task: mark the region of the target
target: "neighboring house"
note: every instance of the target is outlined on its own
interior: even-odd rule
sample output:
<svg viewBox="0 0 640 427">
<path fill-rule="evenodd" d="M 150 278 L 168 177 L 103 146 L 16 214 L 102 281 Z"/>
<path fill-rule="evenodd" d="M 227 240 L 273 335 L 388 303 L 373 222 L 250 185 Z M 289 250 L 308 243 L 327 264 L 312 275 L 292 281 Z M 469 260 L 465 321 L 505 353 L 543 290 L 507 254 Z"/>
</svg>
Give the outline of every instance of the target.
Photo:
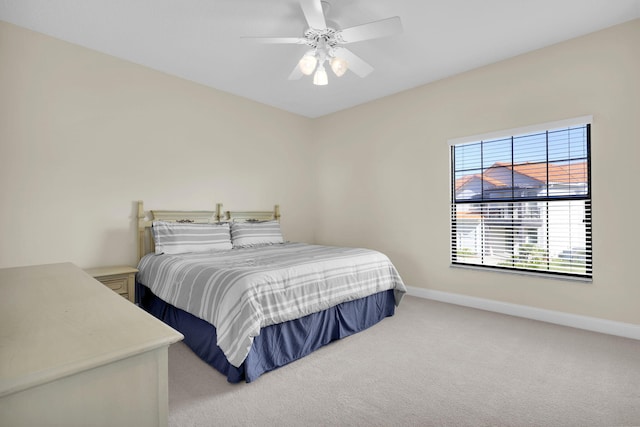
<svg viewBox="0 0 640 427">
<path fill-rule="evenodd" d="M 553 164 L 539 163 L 524 163 L 512 165 L 497 162 L 480 173 L 463 176 L 455 181 L 456 200 L 495 199 L 496 203 L 488 202 L 457 205 L 456 219 L 457 223 L 456 232 L 457 246 L 461 252 L 472 256 L 481 254 L 485 257 L 495 258 L 496 264 L 517 254 L 522 245 L 547 251 L 550 258 L 562 257 L 571 254 L 584 243 L 586 231 L 583 222 L 585 212 L 584 201 L 567 202 L 558 208 L 548 202 L 534 199 L 560 194 L 564 196 L 587 194 L 587 163 L 582 161 L 566 164 Z M 566 234 L 566 239 L 561 239 L 561 244 L 554 246 L 547 245 L 547 234 L 557 236 Z M 524 199 L 520 202 L 499 202 L 507 198 Z M 490 238 L 480 239 L 481 232 Z M 571 213 L 569 220 L 566 214 L 567 207 Z M 557 214 L 559 208 L 563 209 L 563 215 Z M 486 247 L 481 247 L 483 239 Z"/>
</svg>

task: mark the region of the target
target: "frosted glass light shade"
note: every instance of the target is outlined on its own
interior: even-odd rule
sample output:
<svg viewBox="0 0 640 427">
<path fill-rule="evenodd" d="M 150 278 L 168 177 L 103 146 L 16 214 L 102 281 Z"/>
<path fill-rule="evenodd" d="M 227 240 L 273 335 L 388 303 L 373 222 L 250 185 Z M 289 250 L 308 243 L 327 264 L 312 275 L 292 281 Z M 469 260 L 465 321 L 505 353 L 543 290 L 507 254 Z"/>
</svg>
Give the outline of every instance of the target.
<svg viewBox="0 0 640 427">
<path fill-rule="evenodd" d="M 320 65 L 316 71 L 314 75 L 313 84 L 316 85 L 327 85 L 328 83 L 328 77 L 325 69 L 323 65 Z"/>
<path fill-rule="evenodd" d="M 299 67 L 301 71 L 304 75 L 311 75 L 313 72 L 317 64 L 317 61 L 316 57 L 310 54 L 305 54 L 299 62 Z"/>
<path fill-rule="evenodd" d="M 341 58 L 337 57 L 334 57 L 330 60 L 330 64 L 333 71 L 337 77 L 340 77 L 345 74 L 348 69 L 348 62 L 345 60 Z"/>
</svg>

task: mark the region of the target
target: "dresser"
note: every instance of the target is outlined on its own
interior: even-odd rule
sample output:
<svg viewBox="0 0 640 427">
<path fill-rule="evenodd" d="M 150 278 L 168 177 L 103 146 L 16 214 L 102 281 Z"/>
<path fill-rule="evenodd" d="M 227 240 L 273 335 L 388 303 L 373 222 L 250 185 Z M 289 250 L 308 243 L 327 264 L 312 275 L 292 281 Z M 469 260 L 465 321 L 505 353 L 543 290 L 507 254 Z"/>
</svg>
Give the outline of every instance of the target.
<svg viewBox="0 0 640 427">
<path fill-rule="evenodd" d="M 182 335 L 126 300 L 73 264 L 65 263 L 36 266 L 0 269 L 0 426 L 166 426 L 168 419 L 168 346 L 182 339 Z"/>
</svg>

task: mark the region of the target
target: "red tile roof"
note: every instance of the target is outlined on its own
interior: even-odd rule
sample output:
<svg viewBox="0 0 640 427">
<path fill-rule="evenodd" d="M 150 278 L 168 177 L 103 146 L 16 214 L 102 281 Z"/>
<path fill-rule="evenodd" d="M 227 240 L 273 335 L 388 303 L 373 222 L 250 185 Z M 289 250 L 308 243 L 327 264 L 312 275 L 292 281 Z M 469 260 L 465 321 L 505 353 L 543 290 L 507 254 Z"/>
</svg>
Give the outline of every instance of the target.
<svg viewBox="0 0 640 427">
<path fill-rule="evenodd" d="M 510 186 L 510 183 L 502 181 L 494 177 L 489 176 L 491 169 L 506 168 L 536 180 L 542 183 L 547 183 L 547 163 L 522 163 L 513 165 L 500 162 L 496 162 L 490 167 L 486 169 L 484 174 L 475 174 L 465 176 L 456 180 L 455 185 L 456 191 L 476 177 L 497 187 L 504 186 Z M 551 163 L 548 164 L 548 175 L 550 183 L 575 183 L 587 181 L 587 162 L 558 165 Z"/>
<path fill-rule="evenodd" d="M 484 181 L 489 183 L 495 186 L 503 186 L 508 185 L 503 182 L 499 180 L 493 178 L 486 175 L 476 174 L 471 175 L 467 175 L 463 177 L 456 180 L 455 185 L 456 191 L 460 188 L 465 185 L 474 178 L 476 178 L 480 180 L 484 179 Z"/>
</svg>

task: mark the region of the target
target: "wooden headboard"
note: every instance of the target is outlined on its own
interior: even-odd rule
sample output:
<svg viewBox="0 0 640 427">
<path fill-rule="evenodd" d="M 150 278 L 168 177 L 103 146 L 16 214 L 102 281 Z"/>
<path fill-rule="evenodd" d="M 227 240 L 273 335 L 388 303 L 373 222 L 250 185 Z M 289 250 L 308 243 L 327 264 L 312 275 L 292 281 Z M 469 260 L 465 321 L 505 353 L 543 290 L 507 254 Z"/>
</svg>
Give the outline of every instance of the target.
<svg viewBox="0 0 640 427">
<path fill-rule="evenodd" d="M 138 225 L 137 230 L 138 252 L 138 262 L 144 255 L 155 251 L 151 230 L 152 222 L 156 220 L 175 222 L 202 223 L 212 223 L 238 221 L 251 221 L 280 220 L 280 210 L 279 205 L 275 205 L 273 210 L 267 211 L 224 211 L 221 203 L 216 204 L 216 211 L 156 210 L 150 210 L 148 215 L 145 213 L 142 201 L 138 201 Z"/>
</svg>

